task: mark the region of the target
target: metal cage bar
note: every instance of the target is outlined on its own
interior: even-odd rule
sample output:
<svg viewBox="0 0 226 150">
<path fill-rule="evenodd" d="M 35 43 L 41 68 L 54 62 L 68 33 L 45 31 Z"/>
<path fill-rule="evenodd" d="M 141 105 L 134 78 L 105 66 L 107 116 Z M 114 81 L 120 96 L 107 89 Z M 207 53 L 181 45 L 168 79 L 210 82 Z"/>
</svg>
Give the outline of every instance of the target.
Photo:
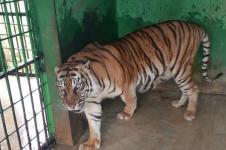
<svg viewBox="0 0 226 150">
<path fill-rule="evenodd" d="M 9 140 L 6 126 L 5 121 L 5 119 L 3 113 L 0 113 L 3 126 L 5 138 L 6 139 L 8 148 L 11 149 L 11 146 Z M 0 100 L 0 110 L 4 109 L 2 108 L 1 99 Z"/>
<path fill-rule="evenodd" d="M 37 137 L 38 143 L 38 149 L 40 149 L 39 138 L 37 123 L 35 111 L 32 92 L 31 87 L 30 79 L 28 75 L 29 67 L 30 66 L 29 64 L 27 68 L 27 65 L 25 68 L 26 76 L 28 81 L 29 89 L 30 96 L 32 105 L 32 110 L 34 111 L 32 111 L 34 118 L 35 125 L 35 129 Z M 22 33 L 20 21 L 18 14 L 19 13 L 18 10 L 17 6 L 15 2 L 13 2 L 14 4 L 16 15 L 17 24 L 19 32 L 19 36 L 21 43 L 22 51 L 22 55 L 25 63 L 27 63 L 27 57 L 28 59 L 25 49 L 23 36 L 22 38 L 21 34 Z"/>
</svg>

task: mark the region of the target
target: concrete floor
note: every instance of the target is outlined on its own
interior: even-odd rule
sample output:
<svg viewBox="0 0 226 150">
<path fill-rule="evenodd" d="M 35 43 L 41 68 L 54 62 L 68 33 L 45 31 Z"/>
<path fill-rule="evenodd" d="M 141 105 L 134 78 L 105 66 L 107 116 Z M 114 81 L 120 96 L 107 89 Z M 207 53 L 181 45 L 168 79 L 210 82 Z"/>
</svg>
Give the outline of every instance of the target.
<svg viewBox="0 0 226 150">
<path fill-rule="evenodd" d="M 171 100 L 178 99 L 179 97 L 179 92 L 161 91 L 151 91 L 138 96 L 138 107 L 134 116 L 131 120 L 127 121 L 118 120 L 115 115 L 117 113 L 122 109 L 123 103 L 118 99 L 104 101 L 103 106 L 104 115 L 102 123 L 102 143 L 101 150 L 192 150 L 226 150 L 226 96 L 222 95 L 200 94 L 197 118 L 192 122 L 185 121 L 183 117 L 186 106 L 178 109 L 171 107 Z M 60 145 L 56 145 L 53 149 L 58 150 L 76 150 L 77 146 L 72 147 Z M 81 139 L 82 142 L 86 139 L 88 134 L 86 133 Z"/>
</svg>

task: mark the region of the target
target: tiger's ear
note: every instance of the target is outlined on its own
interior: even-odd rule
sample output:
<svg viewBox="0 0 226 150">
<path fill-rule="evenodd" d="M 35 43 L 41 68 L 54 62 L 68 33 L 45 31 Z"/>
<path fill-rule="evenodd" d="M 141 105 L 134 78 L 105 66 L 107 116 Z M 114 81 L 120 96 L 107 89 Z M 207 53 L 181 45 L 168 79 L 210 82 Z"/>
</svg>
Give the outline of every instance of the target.
<svg viewBox="0 0 226 150">
<path fill-rule="evenodd" d="M 56 73 L 60 70 L 59 69 L 58 67 L 55 67 L 54 71 L 55 69 L 55 73 Z"/>
<path fill-rule="evenodd" d="M 85 67 L 89 69 L 90 65 L 90 60 L 86 60 L 84 64 Z"/>
</svg>

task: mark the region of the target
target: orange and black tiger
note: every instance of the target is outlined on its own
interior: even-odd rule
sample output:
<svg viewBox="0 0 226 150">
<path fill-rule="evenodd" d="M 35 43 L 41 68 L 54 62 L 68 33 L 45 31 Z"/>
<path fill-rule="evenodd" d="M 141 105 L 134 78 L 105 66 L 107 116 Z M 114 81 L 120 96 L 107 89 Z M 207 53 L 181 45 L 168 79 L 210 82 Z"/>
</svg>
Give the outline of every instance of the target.
<svg viewBox="0 0 226 150">
<path fill-rule="evenodd" d="M 132 117 L 137 106 L 137 99 L 136 92 L 144 92 L 158 85 L 161 81 L 173 78 L 179 87 L 182 93 L 180 99 L 171 103 L 175 107 L 179 107 L 183 105 L 188 101 L 187 109 L 184 116 L 186 120 L 192 121 L 195 117 L 199 90 L 192 79 L 192 66 L 194 57 L 201 42 L 203 48 L 202 71 L 202 75 L 206 81 L 213 82 L 222 74 L 218 74 L 216 78 L 209 78 L 207 71 L 208 67 L 210 43 L 208 35 L 203 28 L 196 24 L 180 21 L 169 21 L 164 22 L 140 29 L 123 37 L 116 42 L 109 44 L 103 45 L 96 43 L 89 44 L 80 51 L 72 56 L 62 65 L 55 69 L 59 91 L 64 103 L 70 111 L 79 112 L 84 112 L 88 120 L 90 132 L 90 136 L 87 142 L 80 145 L 80 150 L 93 149 L 99 149 L 101 141 L 100 129 L 102 112 L 101 105 L 101 101 L 105 98 L 112 98 L 120 95 L 125 104 L 124 110 L 118 114 L 118 118 L 127 120 Z"/>
</svg>

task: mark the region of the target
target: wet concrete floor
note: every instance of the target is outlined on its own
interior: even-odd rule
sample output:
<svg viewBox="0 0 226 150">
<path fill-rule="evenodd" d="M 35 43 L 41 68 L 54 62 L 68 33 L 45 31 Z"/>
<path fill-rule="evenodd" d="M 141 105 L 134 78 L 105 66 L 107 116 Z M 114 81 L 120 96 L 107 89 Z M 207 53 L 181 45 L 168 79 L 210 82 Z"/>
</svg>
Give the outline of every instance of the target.
<svg viewBox="0 0 226 150">
<path fill-rule="evenodd" d="M 177 108 L 171 107 L 171 101 L 179 98 L 180 94 L 178 90 L 176 92 L 168 91 L 154 90 L 138 96 L 138 108 L 133 118 L 128 121 L 123 121 L 116 118 L 116 114 L 123 108 L 123 104 L 119 98 L 112 100 L 107 100 L 103 102 L 103 106 L 104 116 L 102 122 L 102 126 L 101 130 L 102 134 L 102 141 L 101 150 L 192 150 L 226 150 L 226 95 L 200 94 L 197 116 L 195 120 L 191 122 L 185 121 L 183 117 L 186 107 Z M 70 146 L 57 145 L 52 149 L 59 150 L 76 150 L 77 146 L 72 147 Z M 84 141 L 87 138 L 88 132 L 82 137 L 80 142 Z"/>
</svg>

